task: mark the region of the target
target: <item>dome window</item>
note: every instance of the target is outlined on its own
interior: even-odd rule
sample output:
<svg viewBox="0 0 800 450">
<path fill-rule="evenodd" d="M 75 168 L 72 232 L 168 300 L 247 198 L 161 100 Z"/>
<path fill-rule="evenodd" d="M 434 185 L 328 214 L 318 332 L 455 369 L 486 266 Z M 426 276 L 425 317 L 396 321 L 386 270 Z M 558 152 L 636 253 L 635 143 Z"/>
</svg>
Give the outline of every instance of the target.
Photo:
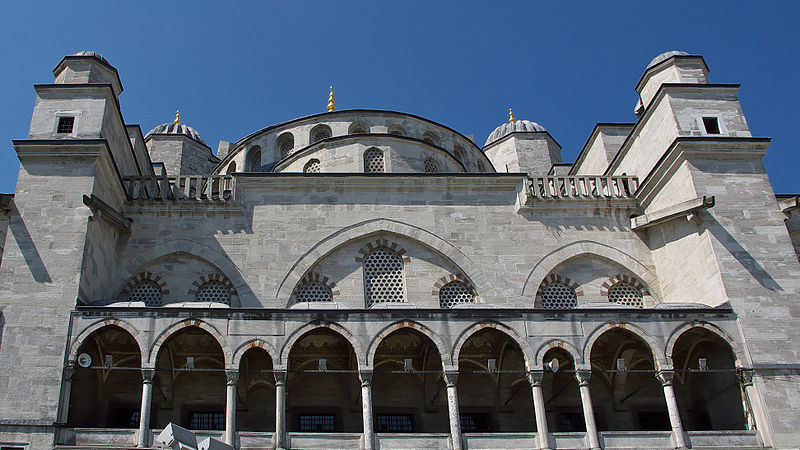
<svg viewBox="0 0 800 450">
<path fill-rule="evenodd" d="M 279 158 L 283 159 L 287 157 L 292 151 L 294 147 L 294 138 L 292 134 L 287 132 L 280 135 L 276 141 L 276 152 Z"/>
<path fill-rule="evenodd" d="M 367 173 L 381 173 L 385 171 L 384 162 L 384 157 L 383 152 L 379 149 L 374 147 L 367 150 L 364 154 L 364 171 Z"/>
<path fill-rule="evenodd" d="M 251 172 L 255 172 L 260 170 L 261 166 L 261 146 L 254 146 L 248 151 L 247 162 L 247 171 Z"/>
<path fill-rule="evenodd" d="M 317 159 L 312 159 L 308 161 L 304 167 L 304 173 L 319 173 L 320 171 L 320 161 Z"/>
<path fill-rule="evenodd" d="M 434 159 L 430 158 L 426 158 L 424 162 L 424 169 L 425 173 L 436 173 L 439 171 L 439 167 L 437 162 Z"/>
<path fill-rule="evenodd" d="M 311 130 L 310 135 L 311 136 L 310 141 L 310 145 L 320 141 L 330 138 L 332 134 L 331 128 L 326 125 L 322 124 L 316 126 Z"/>
</svg>

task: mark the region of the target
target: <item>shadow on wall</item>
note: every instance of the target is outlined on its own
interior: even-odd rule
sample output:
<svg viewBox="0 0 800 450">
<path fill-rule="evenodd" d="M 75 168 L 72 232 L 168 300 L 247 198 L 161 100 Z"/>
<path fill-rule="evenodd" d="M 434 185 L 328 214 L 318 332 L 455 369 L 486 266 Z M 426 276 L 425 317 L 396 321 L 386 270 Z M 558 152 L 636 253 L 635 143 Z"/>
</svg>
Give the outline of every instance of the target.
<svg viewBox="0 0 800 450">
<path fill-rule="evenodd" d="M 714 217 L 714 216 L 705 212 L 702 216 L 707 228 L 720 244 L 721 243 L 729 252 L 753 277 L 760 284 L 765 288 L 772 291 L 783 291 L 783 289 L 771 276 L 764 268 Z"/>
<path fill-rule="evenodd" d="M 52 280 L 44 264 L 33 240 L 16 205 L 11 203 L 11 219 L 8 226 L 14 236 L 17 243 L 31 273 L 36 282 L 43 283 L 50 283 Z"/>
</svg>

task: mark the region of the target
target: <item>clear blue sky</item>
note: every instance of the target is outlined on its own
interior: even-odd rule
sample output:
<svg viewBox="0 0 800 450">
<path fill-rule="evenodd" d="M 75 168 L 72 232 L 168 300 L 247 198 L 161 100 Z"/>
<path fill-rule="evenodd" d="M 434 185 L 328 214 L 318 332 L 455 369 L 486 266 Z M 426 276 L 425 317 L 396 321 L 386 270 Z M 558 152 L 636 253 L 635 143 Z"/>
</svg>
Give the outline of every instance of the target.
<svg viewBox="0 0 800 450">
<path fill-rule="evenodd" d="M 711 70 L 711 82 L 742 83 L 740 98 L 753 135 L 774 138 L 765 161 L 776 193 L 800 193 L 796 172 L 800 162 L 796 133 L 798 129 L 798 58 L 800 2 L 705 1 L 635 2 L 609 1 L 402 2 L 298 1 L 249 2 L 191 1 L 150 2 L 128 1 L 31 2 L 5 1 L 0 23 L 5 68 L 0 73 L 0 192 L 14 192 L 19 165 L 10 140 L 26 137 L 35 97 L 32 84 L 52 82 L 52 70 L 64 55 L 89 49 L 103 53 L 120 73 L 125 92 L 119 98 L 126 123 L 140 124 L 144 132 L 173 118 L 176 108 L 215 150 L 219 140 L 234 141 L 268 125 L 325 110 L 329 84 L 334 84 L 338 109 L 361 108 L 391 109 L 420 115 L 476 137 L 480 145 L 494 128 L 507 119 L 507 108 L 514 107 L 516 118 L 538 121 L 562 144 L 564 162 L 573 162 L 596 122 L 634 122 L 635 85 L 650 59 L 663 51 L 677 49 L 704 55 Z"/>
</svg>

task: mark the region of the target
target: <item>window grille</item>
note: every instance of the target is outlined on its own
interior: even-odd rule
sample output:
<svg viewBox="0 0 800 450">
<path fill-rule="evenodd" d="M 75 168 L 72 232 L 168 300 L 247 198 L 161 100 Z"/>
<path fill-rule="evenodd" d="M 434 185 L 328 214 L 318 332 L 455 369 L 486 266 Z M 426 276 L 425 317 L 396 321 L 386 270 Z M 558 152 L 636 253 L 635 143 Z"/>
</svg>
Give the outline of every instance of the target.
<svg viewBox="0 0 800 450">
<path fill-rule="evenodd" d="M 365 172 L 370 173 L 375 173 L 384 172 L 384 160 L 383 153 L 381 150 L 374 148 L 367 150 L 364 154 L 364 168 Z"/>
<path fill-rule="evenodd" d="M 70 117 L 64 116 L 66 117 L 59 117 L 57 127 L 57 133 L 67 134 L 72 133 L 75 119 L 74 117 Z"/>
<path fill-rule="evenodd" d="M 570 288 L 562 284 L 556 283 L 548 286 L 542 291 L 541 298 L 541 304 L 542 308 L 551 309 L 564 309 L 577 307 L 577 297 L 575 292 Z"/>
<path fill-rule="evenodd" d="M 440 288 L 439 295 L 440 308 L 449 308 L 457 304 L 468 303 L 474 302 L 474 293 L 470 287 L 460 282 L 452 282 Z"/>
<path fill-rule="evenodd" d="M 208 302 L 223 303 L 227 305 L 231 304 L 231 289 L 223 283 L 218 281 L 210 281 L 201 285 L 198 289 L 196 293 L 195 301 L 200 302 Z"/>
<path fill-rule="evenodd" d="M 248 171 L 255 172 L 259 170 L 261 166 L 261 153 L 260 149 L 256 148 L 257 149 L 251 149 L 248 155 Z"/>
<path fill-rule="evenodd" d="M 481 413 L 469 413 L 465 414 L 460 414 L 459 417 L 462 431 L 467 432 L 486 432 L 491 431 L 491 423 L 489 414 Z"/>
<path fill-rule="evenodd" d="M 142 302 L 149 307 L 162 306 L 162 292 L 160 287 L 156 282 L 148 280 L 143 280 L 138 283 L 132 288 L 128 297 L 128 300 L 134 302 Z"/>
<path fill-rule="evenodd" d="M 632 285 L 625 283 L 618 283 L 609 288 L 608 294 L 609 302 L 615 303 L 623 305 L 634 306 L 639 308 L 643 308 L 643 295 L 641 291 Z"/>
<path fill-rule="evenodd" d="M 224 430 L 225 415 L 221 412 L 193 412 L 190 416 L 190 429 L 195 430 Z"/>
<path fill-rule="evenodd" d="M 365 282 L 366 305 L 369 307 L 377 303 L 394 302 L 404 302 L 403 263 L 401 257 L 388 249 L 378 248 L 367 255 L 363 262 L 363 266 Z"/>
<path fill-rule="evenodd" d="M 305 164 L 304 171 L 306 173 L 319 173 L 320 171 L 320 161 L 316 159 L 312 159 Z"/>
<path fill-rule="evenodd" d="M 292 152 L 294 145 L 294 139 L 290 136 L 286 136 L 286 137 L 279 139 L 278 147 L 280 151 L 281 157 L 284 158 L 288 156 Z"/>
<path fill-rule="evenodd" d="M 315 143 L 325 139 L 327 139 L 331 137 L 330 133 L 327 131 L 323 130 L 323 131 L 316 132 L 312 138 L 312 143 Z"/>
<path fill-rule="evenodd" d="M 328 302 L 332 301 L 332 292 L 328 287 L 318 282 L 312 282 L 304 285 L 298 290 L 296 297 L 296 302 Z"/>
<path fill-rule="evenodd" d="M 335 430 L 335 424 L 334 415 L 330 414 L 310 415 L 312 414 L 301 414 L 299 418 L 300 420 L 300 431 L 313 432 L 331 432 Z"/>
<path fill-rule="evenodd" d="M 426 158 L 424 162 L 424 171 L 427 173 L 437 173 L 438 171 L 438 163 L 434 160 L 430 158 Z"/>
<path fill-rule="evenodd" d="M 408 414 L 376 414 L 376 432 L 413 432 L 413 424 L 412 415 Z"/>
<path fill-rule="evenodd" d="M 456 158 L 460 163 L 465 164 L 466 161 L 464 149 L 459 145 L 455 145 L 454 148 L 454 155 Z"/>
</svg>

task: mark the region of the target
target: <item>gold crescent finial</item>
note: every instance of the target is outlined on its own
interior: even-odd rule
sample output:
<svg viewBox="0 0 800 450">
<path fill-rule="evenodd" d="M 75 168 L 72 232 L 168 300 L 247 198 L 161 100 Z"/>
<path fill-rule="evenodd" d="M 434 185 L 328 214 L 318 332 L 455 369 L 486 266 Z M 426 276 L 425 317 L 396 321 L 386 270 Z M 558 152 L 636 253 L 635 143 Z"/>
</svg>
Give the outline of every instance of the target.
<svg viewBox="0 0 800 450">
<path fill-rule="evenodd" d="M 336 111 L 335 101 L 332 84 L 330 87 L 330 91 L 327 108 L 328 112 L 331 112 Z"/>
<path fill-rule="evenodd" d="M 181 124 L 180 116 L 180 112 L 181 111 L 177 110 L 174 122 L 176 124 Z"/>
<path fill-rule="evenodd" d="M 513 113 L 513 111 L 510 107 L 509 109 L 509 123 L 511 123 L 515 122 L 515 119 Z"/>
</svg>

